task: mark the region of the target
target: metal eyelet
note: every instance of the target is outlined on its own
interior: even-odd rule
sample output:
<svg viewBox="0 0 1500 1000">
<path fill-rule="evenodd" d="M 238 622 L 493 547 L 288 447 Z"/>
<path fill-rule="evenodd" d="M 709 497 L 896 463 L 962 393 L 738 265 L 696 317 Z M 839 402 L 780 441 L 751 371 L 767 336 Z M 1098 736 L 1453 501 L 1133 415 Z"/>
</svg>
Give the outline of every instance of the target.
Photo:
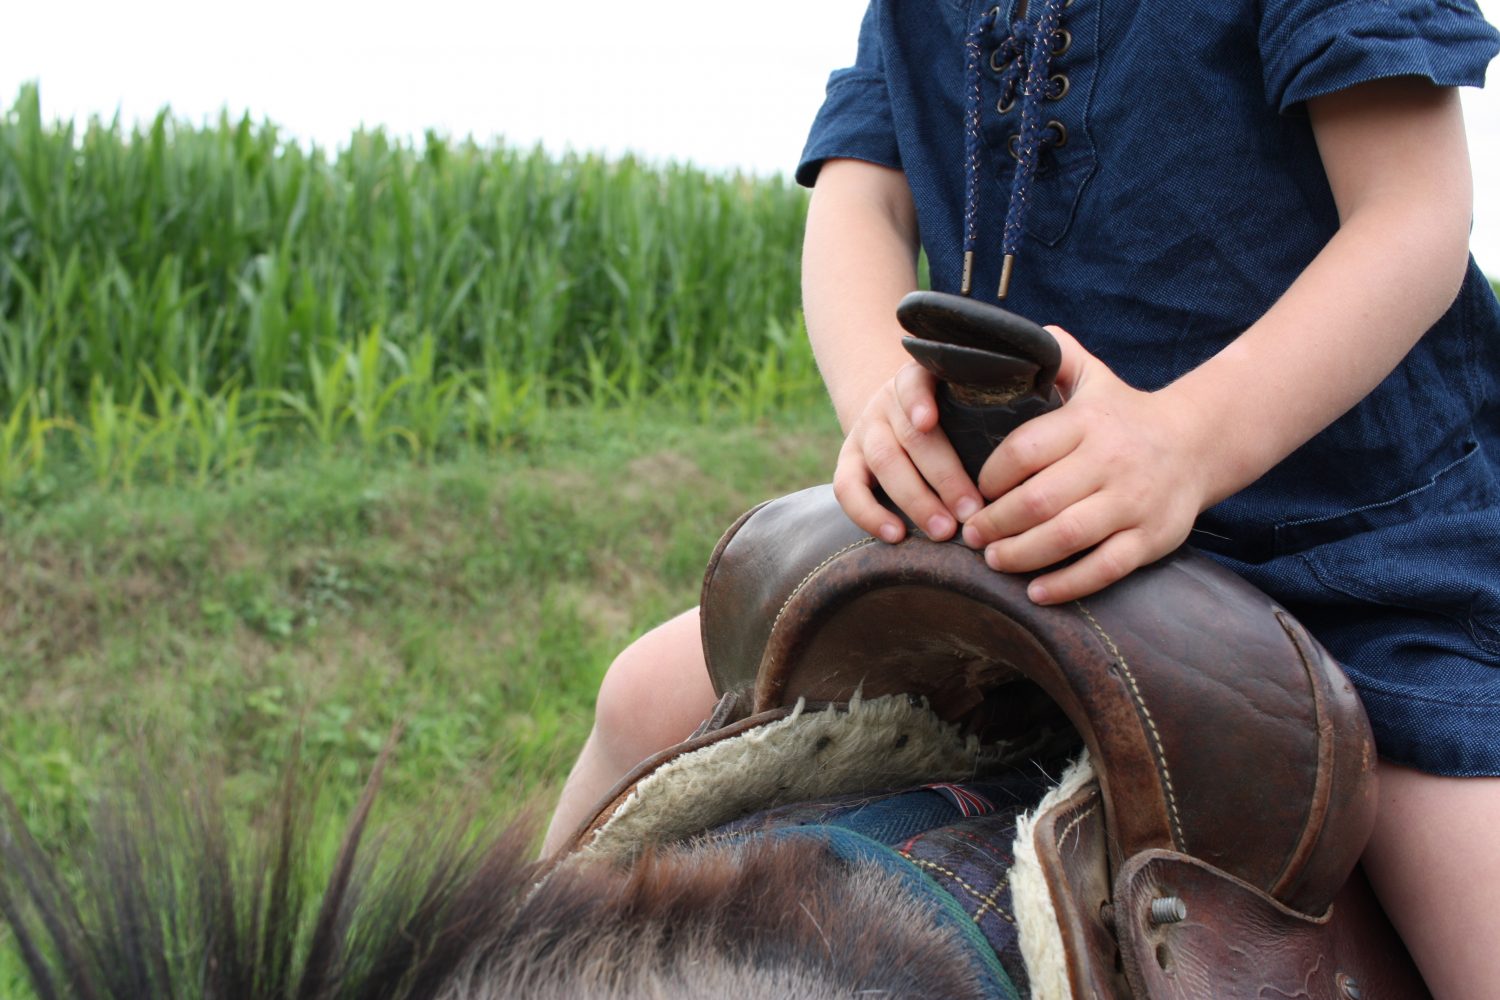
<svg viewBox="0 0 1500 1000">
<path fill-rule="evenodd" d="M 989 62 L 990 67 L 992 71 L 998 74 L 1003 72 L 1008 67 L 1012 60 L 1008 55 L 1002 62 L 1001 58 L 1002 48 L 997 48 L 992 51 Z"/>
<path fill-rule="evenodd" d="M 1073 37 L 1070 31 L 1066 28 L 1059 27 L 1053 35 L 1052 53 L 1055 58 L 1063 55 L 1071 48 Z"/>
<path fill-rule="evenodd" d="M 1059 149 L 1067 145 L 1068 139 L 1068 131 L 1061 121 L 1054 119 L 1048 121 L 1042 131 L 1041 146 Z M 1019 161 L 1019 133 L 1012 133 L 1007 141 L 1007 151 L 1012 158 Z M 1056 140 L 1052 139 L 1048 133 L 1056 134 Z"/>
<path fill-rule="evenodd" d="M 996 111 L 1002 115 L 1008 114 L 1016 106 L 1016 95 L 1013 91 L 1008 102 L 1003 95 L 997 102 L 995 107 Z"/>
<path fill-rule="evenodd" d="M 1048 95 L 1047 99 L 1051 101 L 1060 101 L 1068 94 L 1070 87 L 1070 82 L 1068 76 L 1062 73 L 1058 73 L 1049 78 L 1049 84 L 1055 84 L 1058 88 L 1057 93 Z"/>
</svg>

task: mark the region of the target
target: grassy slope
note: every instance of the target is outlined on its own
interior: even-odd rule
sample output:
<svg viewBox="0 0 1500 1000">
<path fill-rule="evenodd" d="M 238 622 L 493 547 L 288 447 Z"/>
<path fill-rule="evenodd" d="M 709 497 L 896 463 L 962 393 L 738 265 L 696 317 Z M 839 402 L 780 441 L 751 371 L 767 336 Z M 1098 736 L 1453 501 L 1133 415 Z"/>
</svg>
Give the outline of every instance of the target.
<svg viewBox="0 0 1500 1000">
<path fill-rule="evenodd" d="M 586 734 L 594 690 L 613 653 L 651 624 L 695 602 L 701 569 L 720 531 L 755 501 L 827 478 L 837 441 L 832 418 L 821 409 L 759 427 L 697 426 L 647 416 L 626 430 L 587 418 L 554 418 L 543 440 L 525 454 L 456 459 L 431 467 L 335 461 L 254 473 L 240 484 L 198 493 L 155 488 L 108 496 L 89 490 L 0 528 L 0 748 L 0 776 L 47 842 L 62 844 L 82 832 L 83 807 L 122 750 L 143 747 L 152 762 L 174 757 L 222 762 L 232 808 L 250 808 L 267 794 L 299 731 L 334 795 L 352 797 L 375 751 L 397 719 L 407 728 L 387 798 L 406 802 L 481 770 L 497 785 L 538 789 L 555 781 Z"/>
</svg>

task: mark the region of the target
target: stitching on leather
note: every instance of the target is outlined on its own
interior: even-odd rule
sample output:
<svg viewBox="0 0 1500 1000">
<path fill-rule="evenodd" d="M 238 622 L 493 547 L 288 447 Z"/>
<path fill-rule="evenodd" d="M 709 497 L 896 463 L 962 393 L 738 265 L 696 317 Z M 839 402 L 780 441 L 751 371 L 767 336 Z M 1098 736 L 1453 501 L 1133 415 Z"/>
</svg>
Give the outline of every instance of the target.
<svg viewBox="0 0 1500 1000">
<path fill-rule="evenodd" d="M 1175 846 L 1179 851 L 1187 851 L 1174 787 L 1164 748 L 1157 725 L 1141 693 L 1137 680 L 1121 650 L 1098 621 L 1081 601 L 1074 601 L 1076 605 L 1104 642 L 1125 675 L 1133 700 L 1147 723 L 1154 746 L 1156 761 L 1166 789 Z"/>
<path fill-rule="evenodd" d="M 909 862 L 920 868 L 935 871 L 951 879 L 968 893 L 973 899 L 982 904 L 971 917 L 976 925 L 986 913 L 992 912 L 1014 925 L 1015 921 L 998 906 L 998 896 L 1009 884 L 1009 873 L 997 882 L 990 892 L 982 894 L 951 870 L 935 862 L 925 859 L 912 858 L 903 853 Z"/>
<path fill-rule="evenodd" d="M 867 536 L 840 549 L 830 555 L 807 574 L 796 586 L 785 600 L 773 621 L 771 632 L 774 633 L 788 607 L 810 580 L 832 562 L 844 554 L 852 550 L 870 544 L 876 540 L 872 536 Z"/>
<path fill-rule="evenodd" d="M 1099 809 L 1099 802 L 1095 801 L 1092 805 L 1070 821 L 1058 834 L 1055 839 L 1055 844 L 1058 849 L 1062 849 L 1063 842 L 1076 827 L 1091 815 Z"/>
</svg>

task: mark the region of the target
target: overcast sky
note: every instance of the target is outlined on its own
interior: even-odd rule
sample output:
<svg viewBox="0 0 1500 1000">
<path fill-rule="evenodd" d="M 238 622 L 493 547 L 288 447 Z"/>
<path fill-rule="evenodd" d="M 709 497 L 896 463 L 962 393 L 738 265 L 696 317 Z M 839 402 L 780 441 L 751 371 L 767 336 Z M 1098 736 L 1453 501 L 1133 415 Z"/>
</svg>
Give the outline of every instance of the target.
<svg viewBox="0 0 1500 1000">
<path fill-rule="evenodd" d="M 8 107 L 24 80 L 40 82 L 45 116 L 83 120 L 92 115 L 151 118 L 164 104 L 195 123 L 226 109 L 272 120 L 295 136 L 335 147 L 361 123 L 412 136 L 430 127 L 447 133 L 612 153 L 633 149 L 653 158 L 690 160 L 708 167 L 790 172 L 830 70 L 852 60 L 855 32 L 866 0 L 758 0 L 754 3 L 715 4 L 697 0 L 571 0 L 567 3 L 431 0 L 426 3 L 263 0 L 257 4 L 178 0 L 53 0 L 43 3 L 6 0 L 0 23 L 0 102 Z M 1475 255 L 1491 274 L 1500 274 L 1500 66 L 1491 66 L 1492 89 L 1465 94 L 1476 180 Z M 1500 21 L 1500 0 L 1479 0 L 1493 24 Z"/>
</svg>

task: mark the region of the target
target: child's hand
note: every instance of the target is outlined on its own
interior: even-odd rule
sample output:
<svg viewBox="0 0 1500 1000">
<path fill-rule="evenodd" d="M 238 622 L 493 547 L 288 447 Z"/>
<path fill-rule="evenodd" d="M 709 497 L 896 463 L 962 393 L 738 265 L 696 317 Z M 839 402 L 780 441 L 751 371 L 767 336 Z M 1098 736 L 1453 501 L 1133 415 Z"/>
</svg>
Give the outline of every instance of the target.
<svg viewBox="0 0 1500 1000">
<path fill-rule="evenodd" d="M 1036 603 L 1057 604 L 1092 594 L 1182 544 L 1209 495 L 1209 452 L 1191 412 L 1171 394 L 1142 392 L 1128 385 L 1066 333 L 1053 327 L 1064 352 L 1058 387 L 1068 402 L 1061 408 L 1026 423 L 1007 437 L 981 469 L 979 489 L 994 502 L 966 522 L 962 539 L 973 548 L 984 547 L 986 563 L 995 570 L 1020 573 L 1042 569 L 1094 546 L 1093 551 L 1070 565 L 1038 577 L 1027 590 Z"/>
<path fill-rule="evenodd" d="M 905 537 L 905 524 L 875 498 L 872 487 L 878 482 L 892 501 L 933 539 L 941 542 L 953 536 L 958 524 L 980 510 L 984 503 L 943 432 L 938 428 L 933 376 L 914 362 L 903 367 L 874 394 L 852 427 L 840 451 L 833 482 L 835 494 L 846 514 L 865 531 L 892 544 Z"/>
</svg>

